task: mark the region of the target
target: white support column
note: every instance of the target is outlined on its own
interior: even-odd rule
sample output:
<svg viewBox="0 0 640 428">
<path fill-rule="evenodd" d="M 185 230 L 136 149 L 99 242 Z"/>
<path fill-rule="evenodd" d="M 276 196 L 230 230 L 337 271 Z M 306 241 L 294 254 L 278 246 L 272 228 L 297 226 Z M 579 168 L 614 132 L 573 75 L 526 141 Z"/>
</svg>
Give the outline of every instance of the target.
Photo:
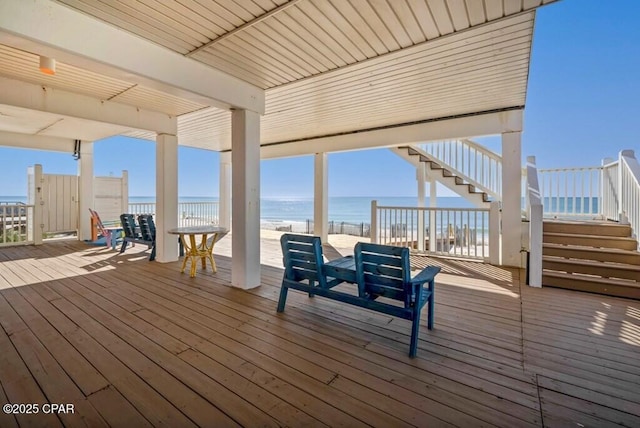
<svg viewBox="0 0 640 428">
<path fill-rule="evenodd" d="M 501 229 L 502 233 L 502 264 L 508 266 L 521 267 L 522 260 L 521 255 L 522 246 L 521 239 L 521 190 L 522 170 L 521 147 L 521 132 L 516 132 L 502 133 L 502 225 Z"/>
<path fill-rule="evenodd" d="M 232 275 L 231 282 L 234 287 L 249 289 L 259 286 L 261 280 L 260 265 L 260 114 L 245 110 L 232 110 L 232 221 L 233 225 L 232 242 Z"/>
<path fill-rule="evenodd" d="M 231 183 L 232 166 L 231 161 L 231 152 L 225 152 L 220 154 L 219 162 L 220 166 L 219 195 L 219 226 L 224 227 L 230 230 L 231 228 L 231 204 L 232 200 Z"/>
<path fill-rule="evenodd" d="M 501 265 L 501 261 L 500 254 L 501 256 L 500 227 L 501 222 L 500 219 L 500 202 L 496 201 L 492 201 L 490 204 L 489 225 L 489 263 L 495 265 Z"/>
<path fill-rule="evenodd" d="M 436 230 L 436 212 L 432 210 L 429 215 L 429 251 L 435 252 L 437 248 L 436 241 L 437 237 Z M 436 180 L 432 178 L 430 182 L 430 208 L 437 208 L 437 184 Z"/>
<path fill-rule="evenodd" d="M 319 236 L 324 244 L 328 242 L 328 162 L 326 153 L 316 153 L 314 157 L 314 235 Z"/>
<path fill-rule="evenodd" d="M 121 190 L 121 204 L 123 213 L 129 213 L 129 192 L 128 171 L 124 170 L 122 171 Z"/>
<path fill-rule="evenodd" d="M 42 194 L 43 180 L 42 165 L 36 163 L 34 166 L 28 168 L 29 182 L 29 196 L 28 201 L 30 205 L 34 205 L 32 228 L 34 245 L 41 245 L 43 242 L 43 230 L 44 226 L 43 219 L 43 192 Z"/>
<path fill-rule="evenodd" d="M 78 240 L 85 241 L 91 240 L 92 235 L 91 224 L 91 216 L 89 210 L 94 208 L 94 172 L 93 149 L 93 142 L 89 141 L 82 141 L 81 145 L 80 156 L 78 163 L 79 186 L 78 193 L 79 198 L 78 205 L 79 213 Z"/>
<path fill-rule="evenodd" d="M 177 227 L 178 221 L 177 207 L 178 203 L 178 143 L 176 135 L 158 134 L 156 138 L 156 224 L 157 231 L 156 238 L 156 261 L 161 262 L 169 262 L 178 260 L 178 244 L 175 236 L 166 234 L 167 230 Z"/>
<path fill-rule="evenodd" d="M 417 207 L 424 208 L 426 205 L 426 198 L 425 183 L 427 178 L 426 173 L 426 164 L 423 162 L 419 162 L 416 168 L 416 178 L 418 187 L 417 190 Z M 418 211 L 417 225 L 418 229 L 417 234 L 417 251 L 424 251 L 425 247 L 425 211 Z"/>
</svg>

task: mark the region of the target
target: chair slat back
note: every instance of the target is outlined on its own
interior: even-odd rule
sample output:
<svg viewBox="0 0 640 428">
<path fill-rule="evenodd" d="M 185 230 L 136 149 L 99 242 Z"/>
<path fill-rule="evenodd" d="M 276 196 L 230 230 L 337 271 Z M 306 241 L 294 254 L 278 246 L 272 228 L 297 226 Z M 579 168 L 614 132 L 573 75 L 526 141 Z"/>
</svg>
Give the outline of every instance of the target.
<svg viewBox="0 0 640 428">
<path fill-rule="evenodd" d="M 120 217 L 122 227 L 127 238 L 139 238 L 140 236 L 137 230 L 137 227 L 134 215 L 132 214 L 121 214 Z"/>
<path fill-rule="evenodd" d="M 316 237 L 290 234 L 283 234 L 281 238 L 281 244 L 283 255 L 283 262 L 285 269 L 284 279 L 290 281 L 299 282 L 305 280 L 318 282 L 322 286 L 326 286 L 326 281 L 322 273 L 323 258 L 320 238 Z"/>
<path fill-rule="evenodd" d="M 411 279 L 409 253 L 409 249 L 407 248 L 365 243 L 357 243 L 354 250 L 356 266 L 356 278 L 361 296 L 367 296 L 371 298 L 382 296 L 407 302 L 410 300 L 409 295 L 412 291 L 409 283 Z"/>
<path fill-rule="evenodd" d="M 107 236 L 108 234 L 97 212 L 89 208 L 90 213 L 94 224 L 102 236 Z"/>
<path fill-rule="evenodd" d="M 152 242 L 155 241 L 156 235 L 156 229 L 155 224 L 153 220 L 153 216 L 150 214 L 143 214 L 138 216 L 138 222 L 140 229 L 140 235 L 143 240 Z"/>
</svg>

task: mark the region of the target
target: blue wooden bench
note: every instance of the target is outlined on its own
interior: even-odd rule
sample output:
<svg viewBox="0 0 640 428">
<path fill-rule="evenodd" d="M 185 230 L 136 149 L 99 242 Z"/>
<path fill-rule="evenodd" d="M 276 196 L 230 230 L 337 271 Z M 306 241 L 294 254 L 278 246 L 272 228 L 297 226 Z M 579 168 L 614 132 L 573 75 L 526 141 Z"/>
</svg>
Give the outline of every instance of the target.
<svg viewBox="0 0 640 428">
<path fill-rule="evenodd" d="M 123 253 L 126 249 L 128 243 L 137 243 L 147 245 L 151 252 L 149 257 L 149 261 L 153 261 L 155 259 L 156 249 L 156 229 L 152 215 L 147 214 L 138 216 L 138 222 L 137 224 L 133 214 L 121 214 L 120 217 L 121 223 L 125 234 L 121 248 L 120 253 Z"/>
<path fill-rule="evenodd" d="M 311 297 L 317 295 L 412 321 L 411 339 L 409 356 L 414 357 L 417 352 L 417 345 L 421 312 L 424 306 L 428 304 L 428 329 L 432 329 L 434 322 L 434 297 L 435 277 L 441 268 L 432 266 L 426 268 L 411 279 L 409 249 L 375 244 L 359 243 L 354 247 L 354 256 L 348 256 L 325 263 L 323 259 L 322 247 L 319 237 L 289 234 L 285 234 L 280 238 L 283 254 L 284 272 L 277 311 L 283 313 L 289 288 L 305 292 Z M 357 289 L 352 293 L 332 289 L 343 282 L 357 283 Z"/>
</svg>

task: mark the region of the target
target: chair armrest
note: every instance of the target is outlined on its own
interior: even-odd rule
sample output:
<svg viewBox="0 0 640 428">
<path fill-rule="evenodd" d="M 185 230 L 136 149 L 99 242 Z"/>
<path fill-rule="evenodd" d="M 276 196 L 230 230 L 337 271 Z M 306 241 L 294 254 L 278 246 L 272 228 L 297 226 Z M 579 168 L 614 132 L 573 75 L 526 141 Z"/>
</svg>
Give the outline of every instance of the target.
<svg viewBox="0 0 640 428">
<path fill-rule="evenodd" d="M 410 281 L 412 285 L 421 285 L 428 282 L 433 281 L 434 277 L 440 272 L 441 268 L 436 266 L 429 266 L 423 270 Z"/>
</svg>

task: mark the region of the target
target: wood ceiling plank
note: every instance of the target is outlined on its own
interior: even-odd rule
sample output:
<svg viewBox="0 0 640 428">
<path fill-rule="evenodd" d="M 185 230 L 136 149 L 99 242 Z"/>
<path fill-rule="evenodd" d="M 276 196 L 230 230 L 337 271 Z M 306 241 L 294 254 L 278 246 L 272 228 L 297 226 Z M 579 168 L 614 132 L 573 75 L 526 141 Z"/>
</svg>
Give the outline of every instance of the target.
<svg viewBox="0 0 640 428">
<path fill-rule="evenodd" d="M 351 63 L 363 60 L 367 58 L 349 38 L 345 36 L 344 30 L 334 23 L 322 10 L 317 7 L 316 3 L 312 0 L 307 0 L 297 4 L 297 8 L 307 15 L 310 19 L 317 23 L 320 33 L 327 34 L 333 43 L 329 46 L 338 46 L 349 56 L 346 58 L 347 63 Z M 316 36 L 312 32 L 311 35 Z"/>
<path fill-rule="evenodd" d="M 175 0 L 155 0 L 158 2 L 178 21 L 183 25 L 187 26 L 194 29 L 208 40 L 215 38 L 226 31 L 226 30 L 210 20 L 190 7 L 183 4 Z"/>
<path fill-rule="evenodd" d="M 503 0 L 503 8 L 505 16 L 506 16 L 520 12 L 522 9 L 522 0 Z"/>
<path fill-rule="evenodd" d="M 262 58 L 271 57 L 283 66 L 288 68 L 289 70 L 300 78 L 320 72 L 299 56 L 303 53 L 284 38 L 263 23 L 238 34 L 238 38 L 246 42 L 245 48 L 249 51 L 255 46 L 255 55 L 259 56 Z"/>
<path fill-rule="evenodd" d="M 405 31 L 411 40 L 412 44 L 417 44 L 426 40 L 425 36 L 415 16 L 413 11 L 407 2 L 403 1 L 402 2 L 392 1 L 390 5 Z"/>
<path fill-rule="evenodd" d="M 60 0 L 65 4 L 91 16 L 115 26 L 138 35 L 144 38 L 174 51 L 181 53 L 185 53 L 193 48 L 189 44 L 174 36 L 134 18 L 102 2 L 87 4 L 81 0 Z M 134 19 L 135 24 L 130 20 Z"/>
<path fill-rule="evenodd" d="M 339 10 L 332 2 L 320 1 L 315 1 L 314 6 L 330 21 L 338 28 L 342 35 L 352 43 L 354 49 L 360 52 L 362 58 L 368 58 L 378 55 L 362 36 L 353 22 L 358 19 L 362 20 L 360 16 L 355 11 L 343 8 Z M 342 10 L 346 10 L 349 14 L 345 16 Z"/>
<path fill-rule="evenodd" d="M 484 0 L 484 3 L 486 16 L 489 21 L 500 18 L 504 16 L 503 4 L 503 0 Z"/>
<path fill-rule="evenodd" d="M 487 22 L 487 18 L 485 12 L 484 3 L 476 0 L 466 0 L 465 3 L 469 19 L 470 25 L 473 26 L 481 24 Z"/>
<path fill-rule="evenodd" d="M 337 68 L 346 64 L 328 47 L 323 43 L 313 43 L 302 36 L 312 47 L 311 53 L 316 57 L 318 61 L 322 62 L 327 70 Z M 304 35 L 308 30 L 301 23 L 294 19 L 286 12 L 278 15 L 275 19 L 276 19 L 289 28 L 295 33 L 299 35 Z"/>
<path fill-rule="evenodd" d="M 454 29 L 458 31 L 469 28 L 470 24 L 469 18 L 467 13 L 466 6 L 464 0 L 447 0 L 446 4 L 450 14 Z"/>
<path fill-rule="evenodd" d="M 427 3 L 433 17 L 438 28 L 440 34 L 445 35 L 454 32 L 453 22 L 451 20 L 446 4 L 444 0 L 427 0 Z"/>
<path fill-rule="evenodd" d="M 330 59 L 341 67 L 345 65 L 353 63 L 354 59 L 347 50 L 334 40 L 329 33 L 322 28 L 306 13 L 298 7 L 294 7 L 287 10 L 285 13 L 298 22 L 310 33 L 316 38 L 319 45 L 323 45 L 335 55 Z"/>
<path fill-rule="evenodd" d="M 401 48 L 407 47 L 414 44 L 399 18 L 386 0 L 369 0 L 377 15 L 384 23 L 389 30 L 396 41 Z"/>
<path fill-rule="evenodd" d="M 349 0 L 352 6 L 358 11 L 360 15 L 368 24 L 372 31 L 376 33 L 385 46 L 388 52 L 391 52 L 400 49 L 400 46 L 387 27 L 367 0 Z"/>
<path fill-rule="evenodd" d="M 333 5 L 345 18 L 358 31 L 360 35 L 369 45 L 376 55 L 370 55 L 374 56 L 387 53 L 388 51 L 378 35 L 373 30 L 360 14 L 358 10 L 356 10 L 350 2 L 342 0 L 333 1 Z"/>
<path fill-rule="evenodd" d="M 438 28 L 425 0 L 408 0 L 410 6 L 421 28 L 426 40 L 430 40 L 439 37 L 440 35 Z"/>
<path fill-rule="evenodd" d="M 329 70 L 332 64 L 321 54 L 314 48 L 316 44 L 312 44 L 310 40 L 303 36 L 306 34 L 299 32 L 300 28 L 296 26 L 292 28 L 287 25 L 276 16 L 267 22 L 261 23 L 258 30 L 268 29 L 273 38 L 277 38 L 280 42 L 281 49 L 291 52 L 290 58 L 297 58 L 300 62 L 304 62 L 309 74 L 317 74 Z M 330 63 L 327 66 L 326 62 Z"/>
<path fill-rule="evenodd" d="M 130 0 L 105 0 L 106 3 L 113 4 L 117 4 L 117 9 L 128 14 L 130 22 L 144 22 L 158 29 L 163 29 L 165 32 L 174 36 L 193 46 L 198 46 L 208 40 L 195 32 L 187 26 L 182 25 L 174 19 L 161 11 L 163 5 L 147 0 L 142 0 L 138 1 Z"/>
</svg>

